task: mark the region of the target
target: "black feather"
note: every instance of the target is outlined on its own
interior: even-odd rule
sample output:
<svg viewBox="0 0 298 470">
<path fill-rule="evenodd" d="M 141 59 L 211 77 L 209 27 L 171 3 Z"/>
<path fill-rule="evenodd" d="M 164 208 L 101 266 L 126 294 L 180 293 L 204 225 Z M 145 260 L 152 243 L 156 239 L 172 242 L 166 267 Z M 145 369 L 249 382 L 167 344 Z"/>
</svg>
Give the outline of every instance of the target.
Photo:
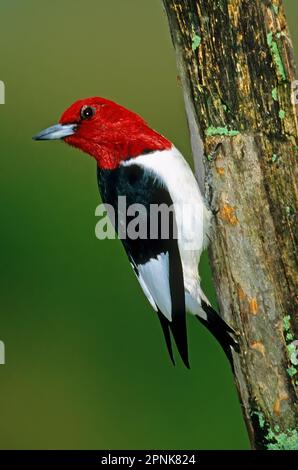
<svg viewBox="0 0 298 470">
<path fill-rule="evenodd" d="M 160 311 L 158 316 L 161 323 L 167 346 L 172 362 L 174 362 L 171 340 L 171 332 L 185 366 L 189 368 L 187 338 L 184 285 L 183 272 L 177 239 L 177 226 L 174 211 L 170 211 L 169 230 L 168 237 L 163 237 L 161 219 L 158 224 L 158 233 L 156 238 L 147 237 L 143 238 L 131 239 L 127 236 L 122 239 L 122 243 L 135 271 L 138 277 L 138 267 L 147 263 L 152 259 L 157 259 L 160 254 L 169 254 L 169 280 L 172 309 L 171 313 L 172 321 L 168 320 Z M 147 212 L 144 216 L 144 224 L 147 228 L 147 235 L 151 234 L 150 206 L 163 204 L 171 208 L 174 204 L 166 187 L 153 174 L 137 164 L 132 164 L 127 166 L 121 166 L 114 170 L 102 170 L 98 168 L 98 182 L 103 201 L 113 206 L 115 210 L 115 226 L 116 232 L 118 227 L 118 196 L 126 196 L 127 207 L 132 204 L 139 203 L 147 208 Z M 126 222 L 128 226 L 130 220 L 127 215 Z M 157 284 L 160 279 L 156 279 Z"/>
<path fill-rule="evenodd" d="M 207 302 L 202 301 L 201 305 L 207 316 L 207 320 L 197 316 L 197 318 L 212 334 L 217 340 L 221 346 L 225 353 L 231 365 L 233 372 L 234 370 L 234 366 L 232 353 L 231 348 L 238 353 L 240 352 L 240 348 L 238 343 L 235 338 L 236 334 L 234 330 L 225 322 L 211 306 L 206 303 Z"/>
<path fill-rule="evenodd" d="M 178 245 L 176 239 L 174 244 L 172 242 L 169 257 L 169 278 L 171 295 L 172 313 L 172 320 L 169 325 L 180 355 L 186 367 L 189 369 L 188 346 L 186 320 L 185 297 L 184 285 L 183 270 Z"/>
<path fill-rule="evenodd" d="M 159 311 L 158 312 L 158 316 L 163 332 L 165 340 L 169 355 L 174 366 L 175 366 L 175 362 L 173 354 L 171 339 L 170 329 L 169 324 L 170 323 L 168 319 Z"/>
</svg>

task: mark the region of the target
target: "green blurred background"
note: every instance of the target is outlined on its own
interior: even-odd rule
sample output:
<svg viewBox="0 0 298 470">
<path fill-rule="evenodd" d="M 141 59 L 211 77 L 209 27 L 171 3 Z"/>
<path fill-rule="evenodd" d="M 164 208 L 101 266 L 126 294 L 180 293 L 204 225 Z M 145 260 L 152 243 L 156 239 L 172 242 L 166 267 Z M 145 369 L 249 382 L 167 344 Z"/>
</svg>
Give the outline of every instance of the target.
<svg viewBox="0 0 298 470">
<path fill-rule="evenodd" d="M 175 60 L 165 16 L 159 0 L 99 0 L 78 1 L 2 0 L 0 10 L 0 79 L 6 83 L 6 104 L 0 107 L 0 132 L 1 295 L 0 338 L 6 345 L 6 365 L 0 366 L 0 448 L 5 449 L 92 449 L 138 449 L 248 449 L 249 444 L 229 366 L 220 348 L 212 337 L 190 317 L 189 324 L 191 371 L 186 371 L 179 360 L 176 369 L 170 364 L 158 322 L 140 289 L 118 241 L 97 241 L 94 232 L 96 221 L 94 211 L 99 202 L 94 160 L 60 143 L 34 143 L 30 137 L 43 128 L 56 122 L 62 111 L 78 98 L 99 95 L 115 100 L 143 115 L 152 126 L 169 137 L 190 158 L 190 151 L 181 90 L 177 84 Z M 298 4 L 288 0 L 286 6 L 294 40 L 298 40 L 296 25 Z M 207 294 L 215 301 L 206 256 L 202 266 Z"/>
</svg>

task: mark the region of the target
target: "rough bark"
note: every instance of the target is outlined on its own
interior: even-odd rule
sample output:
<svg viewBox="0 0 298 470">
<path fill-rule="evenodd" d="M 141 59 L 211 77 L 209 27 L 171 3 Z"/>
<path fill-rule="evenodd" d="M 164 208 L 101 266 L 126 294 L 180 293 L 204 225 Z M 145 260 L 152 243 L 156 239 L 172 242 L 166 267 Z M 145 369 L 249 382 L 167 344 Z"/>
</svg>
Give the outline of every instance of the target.
<svg viewBox="0 0 298 470">
<path fill-rule="evenodd" d="M 297 388 L 298 381 L 297 350 L 298 328 L 297 263 L 297 184 L 298 132 L 296 106 L 292 98 L 292 83 L 296 78 L 292 46 L 281 1 L 249 0 L 163 0 L 176 53 L 179 73 L 183 88 L 194 158 L 199 184 L 205 187 L 207 201 L 218 211 L 214 218 L 210 256 L 221 315 L 239 332 L 242 353 L 235 356 L 236 368 L 235 378 L 252 446 L 256 449 L 298 449 L 298 429 Z"/>
</svg>

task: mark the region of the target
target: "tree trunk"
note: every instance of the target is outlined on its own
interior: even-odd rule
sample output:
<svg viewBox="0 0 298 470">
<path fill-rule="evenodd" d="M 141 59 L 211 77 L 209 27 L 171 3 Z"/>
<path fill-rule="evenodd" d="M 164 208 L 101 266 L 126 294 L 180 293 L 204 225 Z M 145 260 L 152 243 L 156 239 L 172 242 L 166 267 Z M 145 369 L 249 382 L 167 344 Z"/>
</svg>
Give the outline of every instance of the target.
<svg viewBox="0 0 298 470">
<path fill-rule="evenodd" d="M 235 356 L 235 378 L 252 446 L 256 449 L 298 449 L 298 413 L 297 396 L 298 374 L 298 343 L 297 248 L 297 181 L 298 131 L 295 101 L 293 95 L 292 84 L 296 77 L 292 46 L 281 0 L 163 0 L 177 57 L 179 73 L 183 88 L 196 171 L 200 186 L 205 188 L 205 195 L 211 206 L 217 210 L 214 220 L 210 255 L 221 314 L 239 333 L 241 354 Z"/>
</svg>

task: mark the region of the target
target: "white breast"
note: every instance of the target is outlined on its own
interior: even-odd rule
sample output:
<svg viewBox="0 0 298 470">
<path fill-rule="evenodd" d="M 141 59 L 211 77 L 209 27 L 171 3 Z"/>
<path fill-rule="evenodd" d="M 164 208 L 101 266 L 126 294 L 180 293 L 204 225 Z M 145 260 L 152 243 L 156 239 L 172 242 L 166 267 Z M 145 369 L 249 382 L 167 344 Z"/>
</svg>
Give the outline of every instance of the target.
<svg viewBox="0 0 298 470">
<path fill-rule="evenodd" d="M 178 227 L 178 244 L 183 268 L 184 280 L 186 289 L 192 291 L 199 278 L 197 272 L 200 255 L 207 239 L 207 234 L 210 223 L 210 214 L 205 205 L 196 180 L 188 164 L 178 150 L 174 147 L 170 148 L 172 149 L 153 152 L 149 154 L 145 154 L 123 163 L 125 165 L 138 164 L 154 174 L 164 187 L 168 190 L 174 204 L 176 219 Z"/>
</svg>

